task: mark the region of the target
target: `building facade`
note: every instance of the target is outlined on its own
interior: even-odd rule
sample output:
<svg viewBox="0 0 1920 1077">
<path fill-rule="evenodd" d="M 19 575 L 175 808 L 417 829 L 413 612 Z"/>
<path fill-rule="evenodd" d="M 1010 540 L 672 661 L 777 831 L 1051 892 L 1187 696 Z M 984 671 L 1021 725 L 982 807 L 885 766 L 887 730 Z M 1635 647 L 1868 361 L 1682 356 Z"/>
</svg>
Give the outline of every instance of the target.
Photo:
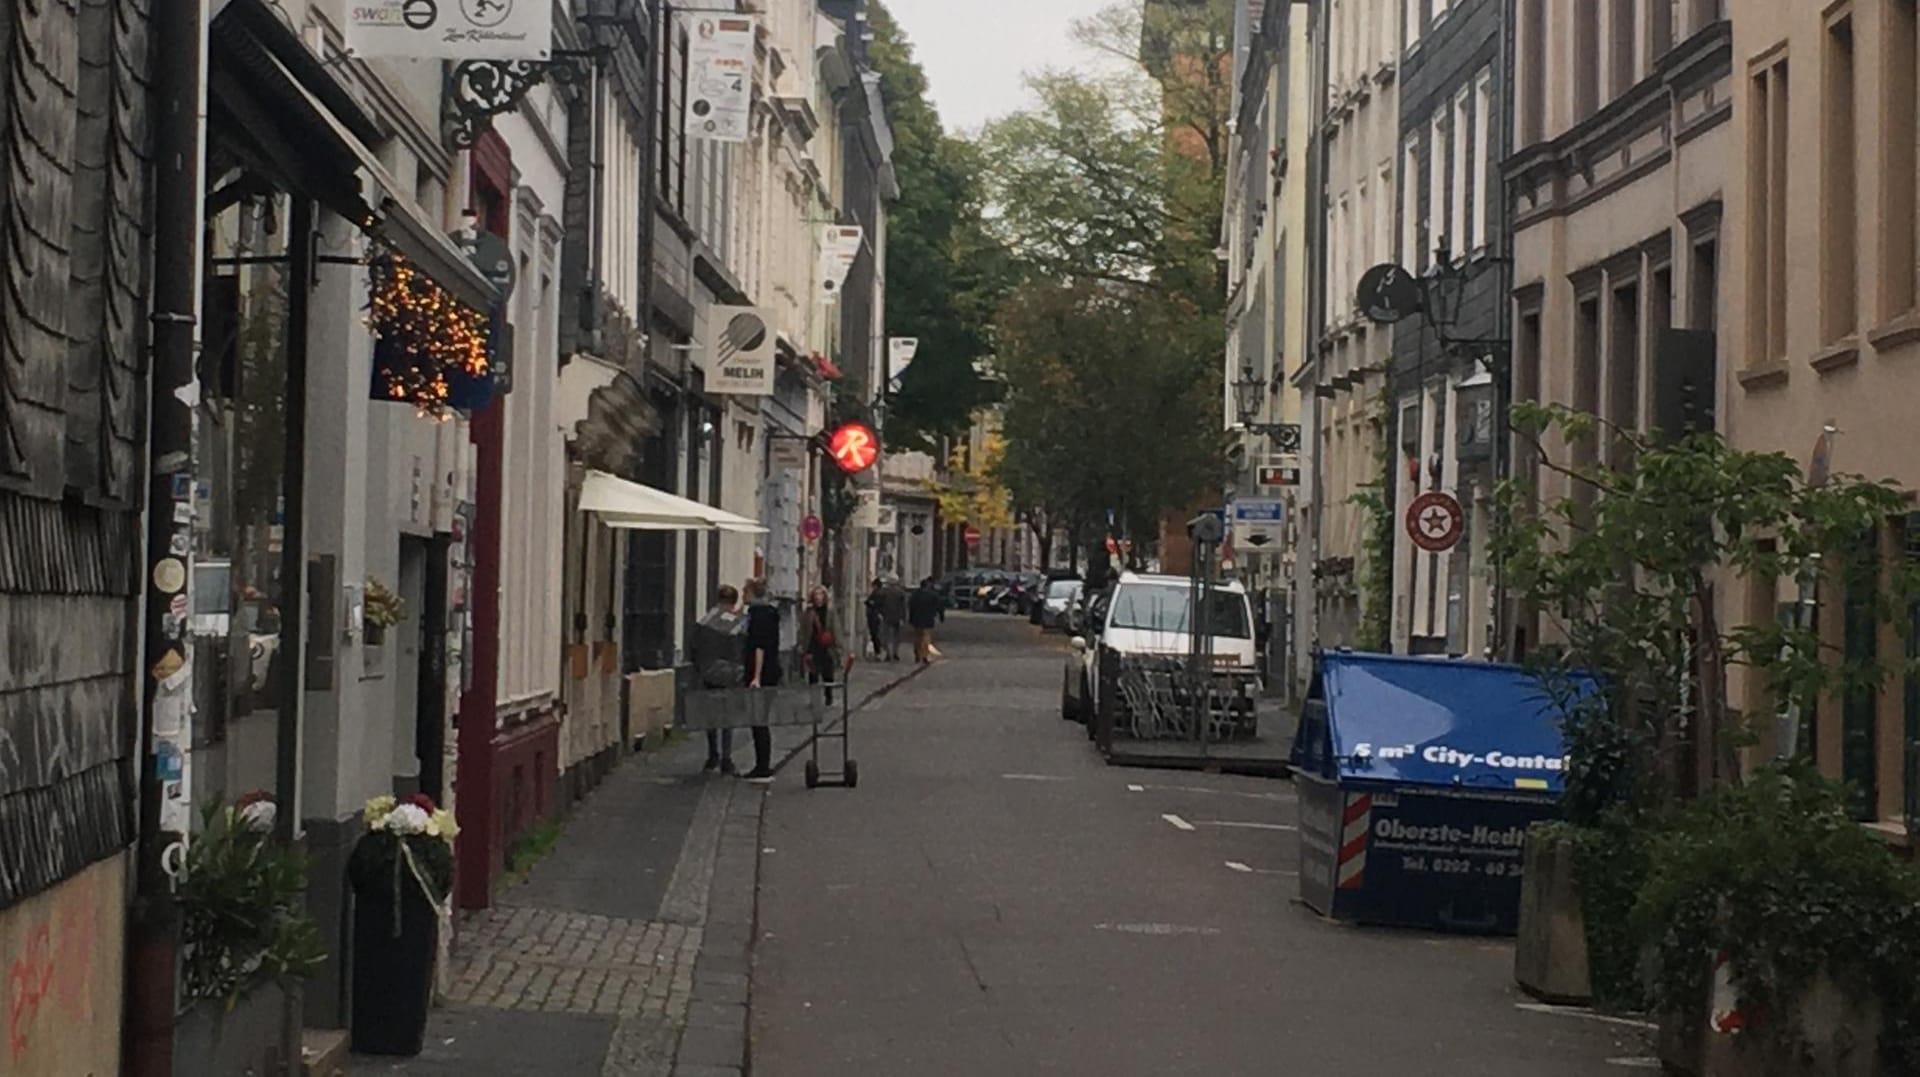
<svg viewBox="0 0 1920 1077">
<path fill-rule="evenodd" d="M 1237 7 L 1233 128 L 1229 141 L 1230 168 L 1223 201 L 1227 293 L 1223 423 L 1238 434 L 1237 496 L 1281 499 L 1289 519 L 1283 544 L 1267 548 L 1235 540 L 1230 550 L 1234 565 L 1261 596 L 1266 619 L 1283 627 L 1297 619 L 1292 599 L 1299 557 L 1304 469 L 1301 398 L 1287 376 L 1308 354 L 1307 296 L 1311 57 L 1308 51 L 1310 4 L 1243 2 Z M 1270 682 L 1277 691 L 1295 678 L 1291 668 L 1269 668 Z M 1273 637 L 1277 654 L 1296 655 L 1284 629 Z"/>
<path fill-rule="evenodd" d="M 1720 227 L 1734 137 L 1728 22 L 1714 4 L 1621 3 L 1592 11 L 1526 1 L 1517 8 L 1514 150 L 1503 166 L 1513 202 L 1512 400 L 1566 404 L 1629 430 L 1711 428 L 1717 410 L 1716 344 L 1724 295 Z M 1540 447 L 1520 440 L 1511 445 L 1512 473 L 1547 498 L 1588 496 L 1540 466 L 1540 451 L 1577 463 L 1595 461 L 1606 448 L 1596 441 L 1567 445 L 1551 439 Z M 1516 595 L 1508 610 L 1506 648 L 1521 658 L 1541 639 L 1542 619 Z"/>
<path fill-rule="evenodd" d="M 1920 154 L 1919 21 L 1913 0 L 1863 0 L 1816 6 L 1731 0 L 1731 121 L 1726 146 L 1722 345 L 1728 438 L 1740 449 L 1783 452 L 1834 471 L 1893 481 L 1910 492 L 1920 488 L 1920 470 L 1899 431 L 1916 382 L 1909 365 L 1920 356 Z M 1856 817 L 1881 830 L 1903 836 L 1920 813 L 1920 693 L 1912 680 L 1895 674 L 1880 684 L 1821 701 L 1798 746 L 1827 774 L 1852 784 Z M 1868 596 L 1829 582 L 1818 587 L 1815 615 L 1827 645 L 1854 657 L 1876 656 L 1896 668 L 1913 645 L 1869 612 Z M 1739 620 L 1765 624 L 1796 600 L 1791 580 L 1729 588 L 1725 601 Z M 1884 558 L 1913 557 L 1920 519 L 1911 514 L 1883 522 L 1872 537 Z M 1758 681 L 1736 684 L 1735 707 L 1769 707 Z"/>
<path fill-rule="evenodd" d="M 1394 325 L 1389 421 L 1393 436 L 1389 506 L 1397 517 L 1424 491 L 1444 491 L 1458 501 L 1465 521 L 1452 548 L 1439 553 L 1417 548 L 1404 528 L 1395 526 L 1392 640 L 1396 652 L 1488 655 L 1496 618 L 1492 572 L 1486 548 L 1500 463 L 1494 433 L 1506 358 L 1506 219 L 1504 189 L 1498 167 L 1506 149 L 1508 0 L 1408 0 L 1403 6 L 1403 49 L 1399 77 L 1399 185 L 1396 220 L 1397 264 L 1425 280 L 1425 310 Z"/>
<path fill-rule="evenodd" d="M 1300 651 L 1362 643 L 1368 514 L 1359 499 L 1382 479 L 1379 450 L 1385 436 L 1386 376 L 1392 354 L 1393 331 L 1361 318 L 1356 300 L 1358 278 L 1370 266 L 1391 260 L 1399 162 L 1400 7 L 1398 0 L 1336 0 L 1316 5 L 1313 207 L 1315 287 L 1310 300 L 1311 351 L 1290 375 L 1302 395 L 1312 459 L 1311 491 L 1305 516 L 1313 542 L 1311 555 L 1299 561 L 1297 590 L 1313 596 L 1309 620 L 1298 632 Z"/>
</svg>

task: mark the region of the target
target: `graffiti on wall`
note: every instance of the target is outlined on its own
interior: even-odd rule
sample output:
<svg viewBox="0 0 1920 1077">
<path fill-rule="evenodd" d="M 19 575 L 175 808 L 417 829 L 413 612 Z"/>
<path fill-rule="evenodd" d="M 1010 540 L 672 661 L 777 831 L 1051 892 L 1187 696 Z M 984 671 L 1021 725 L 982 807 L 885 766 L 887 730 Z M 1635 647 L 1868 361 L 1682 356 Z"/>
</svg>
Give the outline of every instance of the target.
<svg viewBox="0 0 1920 1077">
<path fill-rule="evenodd" d="M 121 957 L 124 940 L 124 896 L 128 858 L 122 854 L 94 864 L 71 879 L 0 914 L 0 1074 L 108 1074 L 118 1072 L 123 983 Z"/>
</svg>

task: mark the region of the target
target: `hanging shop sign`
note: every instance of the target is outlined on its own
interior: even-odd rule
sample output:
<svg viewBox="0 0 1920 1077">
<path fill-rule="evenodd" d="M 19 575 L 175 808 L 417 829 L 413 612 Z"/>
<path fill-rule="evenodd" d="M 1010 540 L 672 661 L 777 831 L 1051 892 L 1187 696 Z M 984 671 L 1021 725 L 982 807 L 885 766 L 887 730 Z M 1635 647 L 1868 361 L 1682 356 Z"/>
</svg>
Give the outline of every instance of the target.
<svg viewBox="0 0 1920 1077">
<path fill-rule="evenodd" d="M 837 302 L 839 293 L 861 248 L 864 234 L 860 226 L 829 225 L 823 228 L 817 272 L 820 302 L 829 304 Z"/>
<path fill-rule="evenodd" d="M 917 351 L 918 338 L 902 337 L 891 337 L 889 341 L 889 388 L 898 389 L 905 371 L 912 361 Z"/>
<path fill-rule="evenodd" d="M 683 16 L 681 24 L 687 39 L 687 78 L 685 100 L 684 129 L 690 138 L 732 143 L 746 142 L 749 138 L 752 101 L 752 77 L 757 20 L 749 16 L 697 13 Z"/>
<path fill-rule="evenodd" d="M 1274 464 L 1259 466 L 1257 473 L 1258 484 L 1263 487 L 1291 487 L 1298 486 L 1300 481 L 1300 470 L 1297 466 Z"/>
<path fill-rule="evenodd" d="M 360 57 L 387 57 L 453 60 L 548 60 L 551 54 L 553 5 L 547 0 L 348 0 L 344 34 L 347 54 Z"/>
<path fill-rule="evenodd" d="M 775 376 L 775 343 L 765 311 L 751 307 L 716 306 L 710 309 L 706 347 L 708 359 L 706 389 L 717 394 L 769 395 L 773 392 Z"/>
<path fill-rule="evenodd" d="M 801 523 L 801 536 L 804 541 L 810 543 L 817 541 L 822 536 L 824 528 L 821 518 L 816 515 L 807 515 Z"/>
<path fill-rule="evenodd" d="M 501 306 L 491 320 L 455 299 L 435 282 L 398 255 L 388 255 L 369 265 L 368 323 L 376 339 L 372 378 L 374 399 L 411 404 L 422 414 L 440 416 L 455 407 L 483 406 L 493 395 L 490 340 L 503 354 L 511 349 Z"/>
<path fill-rule="evenodd" d="M 776 436 L 769 439 L 769 467 L 772 472 L 795 471 L 805 471 L 808 461 L 808 442 L 797 436 Z"/>
<path fill-rule="evenodd" d="M 828 444 L 829 453 L 843 472 L 853 474 L 866 470 L 876 462 L 879 452 L 879 442 L 872 429 L 861 423 L 849 422 L 835 429 L 829 437 Z"/>
<path fill-rule="evenodd" d="M 1417 547 L 1432 553 L 1446 552 L 1454 547 L 1461 537 L 1464 524 L 1464 514 L 1458 500 L 1443 491 L 1428 491 L 1415 498 L 1408 508 L 1405 519 L 1406 529 L 1410 538 Z"/>
</svg>

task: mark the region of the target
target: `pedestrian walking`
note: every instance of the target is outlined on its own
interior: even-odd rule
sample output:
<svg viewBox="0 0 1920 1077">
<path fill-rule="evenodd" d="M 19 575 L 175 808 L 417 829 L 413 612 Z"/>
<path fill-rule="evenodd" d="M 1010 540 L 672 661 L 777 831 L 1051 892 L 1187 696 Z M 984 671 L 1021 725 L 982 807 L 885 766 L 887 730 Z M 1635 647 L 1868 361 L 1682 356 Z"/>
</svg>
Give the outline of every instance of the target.
<svg viewBox="0 0 1920 1077">
<path fill-rule="evenodd" d="M 692 643 L 694 667 L 703 690 L 740 688 L 746 681 L 745 651 L 744 642 L 747 618 L 739 610 L 739 591 L 731 585 L 722 585 L 716 591 L 713 604 L 696 625 Z M 732 729 L 706 731 L 707 755 L 703 770 L 731 774 L 736 772 L 732 757 Z"/>
<path fill-rule="evenodd" d="M 769 601 L 766 579 L 757 577 L 747 582 L 745 592 L 748 604 L 744 637 L 744 662 L 748 676 L 747 686 L 757 688 L 779 687 L 783 678 L 780 657 L 780 610 Z M 771 763 L 772 739 L 770 727 L 762 724 L 750 728 L 756 765 L 745 779 L 758 783 L 771 782 L 773 775 Z"/>
<path fill-rule="evenodd" d="M 931 664 L 934 655 L 933 630 L 941 616 L 943 601 L 935 587 L 933 578 L 929 576 L 924 579 L 908 599 L 908 619 L 915 633 L 915 659 L 922 664 Z"/>
<path fill-rule="evenodd" d="M 839 665 L 841 650 L 833 630 L 829 593 L 824 586 L 815 586 L 809 594 L 808 602 L 799 615 L 798 629 L 809 684 L 825 684 L 825 703 L 830 706 L 833 701 L 833 686 Z"/>
<path fill-rule="evenodd" d="M 886 647 L 886 661 L 897 661 L 899 657 L 899 641 L 907 618 L 908 595 L 897 578 L 888 577 L 882 590 L 879 606 L 882 623 L 882 632 Z"/>
<path fill-rule="evenodd" d="M 877 575 L 872 582 L 870 590 L 865 600 L 864 609 L 867 629 L 868 651 L 873 658 L 883 657 L 884 643 L 884 623 L 881 612 L 881 605 L 883 590 L 883 579 Z"/>
</svg>

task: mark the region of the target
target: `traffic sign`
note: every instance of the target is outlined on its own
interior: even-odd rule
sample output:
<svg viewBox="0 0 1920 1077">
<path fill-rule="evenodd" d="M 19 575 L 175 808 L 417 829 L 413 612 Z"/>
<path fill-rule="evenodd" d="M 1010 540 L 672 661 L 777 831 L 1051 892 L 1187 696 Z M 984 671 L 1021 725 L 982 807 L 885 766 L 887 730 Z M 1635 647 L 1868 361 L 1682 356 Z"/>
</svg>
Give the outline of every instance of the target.
<svg viewBox="0 0 1920 1077">
<path fill-rule="evenodd" d="M 981 540 L 982 536 L 978 528 L 968 524 L 963 531 L 963 539 L 966 545 L 970 548 L 977 547 Z"/>
<path fill-rule="evenodd" d="M 1257 551 L 1279 547 L 1283 541 L 1286 517 L 1286 502 L 1278 498 L 1242 498 L 1234 501 L 1231 506 L 1232 538 L 1235 547 L 1249 547 Z"/>
<path fill-rule="evenodd" d="M 818 515 L 807 515 L 801 523 L 801 535 L 804 541 L 809 542 L 817 541 L 823 533 L 823 523 Z"/>
<path fill-rule="evenodd" d="M 1445 552 L 1457 545 L 1463 531 L 1464 517 L 1460 504 L 1453 496 L 1441 491 L 1430 491 L 1417 496 L 1408 507 L 1405 520 L 1406 529 L 1414 544 L 1424 550 L 1435 553 Z"/>
<path fill-rule="evenodd" d="M 1297 486 L 1300 481 L 1300 469 L 1294 466 L 1274 465 L 1258 467 L 1258 484 L 1265 487 L 1286 487 Z"/>
<path fill-rule="evenodd" d="M 872 429 L 862 423 L 849 422 L 835 429 L 829 439 L 828 446 L 830 454 L 842 471 L 848 474 L 858 473 L 873 465 L 879 455 L 879 443 Z"/>
</svg>

